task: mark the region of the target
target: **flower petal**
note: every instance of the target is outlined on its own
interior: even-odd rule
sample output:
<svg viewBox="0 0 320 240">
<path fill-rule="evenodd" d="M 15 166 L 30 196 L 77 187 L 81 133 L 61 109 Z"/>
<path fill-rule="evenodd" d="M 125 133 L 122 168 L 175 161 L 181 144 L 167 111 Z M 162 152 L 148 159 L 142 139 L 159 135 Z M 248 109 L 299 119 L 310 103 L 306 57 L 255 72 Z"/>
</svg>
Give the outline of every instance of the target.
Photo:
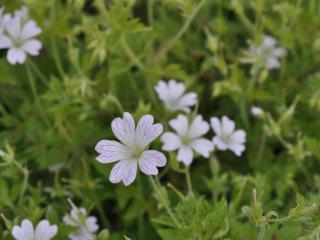
<svg viewBox="0 0 320 240">
<path fill-rule="evenodd" d="M 182 146 L 182 143 L 180 137 L 178 135 L 171 132 L 166 132 L 161 136 L 161 140 L 163 144 L 162 149 L 162 150 L 167 151 L 172 151 L 176 150 Z"/>
<path fill-rule="evenodd" d="M 40 41 L 32 39 L 33 40 L 28 40 L 23 44 L 22 49 L 28 53 L 33 56 L 35 56 L 39 55 L 39 52 L 42 47 L 42 45 Z"/>
<path fill-rule="evenodd" d="M 103 140 L 99 141 L 95 148 L 96 151 L 101 154 L 95 159 L 98 161 L 102 163 L 110 163 L 115 162 L 121 160 L 127 159 L 131 157 L 131 153 L 129 148 L 126 146 L 116 141 L 108 140 Z"/>
<path fill-rule="evenodd" d="M 200 154 L 204 157 L 209 157 L 210 152 L 213 151 L 214 147 L 212 142 L 206 139 L 202 138 L 194 140 L 191 144 L 191 147 L 198 153 Z"/>
<path fill-rule="evenodd" d="M 228 146 L 225 142 L 221 140 L 219 136 L 215 136 L 213 139 L 213 144 L 220 150 L 227 150 Z"/>
<path fill-rule="evenodd" d="M 185 84 L 183 83 L 179 83 L 175 81 L 177 80 L 171 79 L 168 83 L 167 87 L 168 91 L 168 97 L 172 99 L 177 99 L 181 97 L 185 90 Z"/>
<path fill-rule="evenodd" d="M 280 63 L 278 59 L 274 57 L 271 57 L 267 59 L 266 62 L 266 68 L 271 70 L 272 69 L 276 69 L 280 67 Z"/>
<path fill-rule="evenodd" d="M 86 226 L 89 232 L 93 233 L 97 231 L 99 229 L 99 225 L 97 223 L 97 218 L 93 216 L 89 216 L 91 217 L 87 217 L 86 222 Z"/>
<path fill-rule="evenodd" d="M 229 137 L 231 138 L 231 142 L 235 144 L 239 143 L 243 143 L 246 142 L 246 133 L 245 131 L 240 129 L 241 130 L 237 130 Z"/>
<path fill-rule="evenodd" d="M 0 49 L 9 48 L 13 46 L 13 44 L 12 39 L 7 36 L 3 34 L 0 34 Z"/>
<path fill-rule="evenodd" d="M 123 115 L 123 119 L 119 118 L 114 119 L 111 124 L 114 135 L 124 144 L 130 147 L 135 147 L 135 141 L 134 143 L 135 137 L 135 123 L 133 118 L 131 114 L 127 112 L 126 111 Z"/>
<path fill-rule="evenodd" d="M 10 19 L 5 26 L 9 34 L 12 38 L 16 39 L 20 37 L 21 25 L 20 17 L 16 16 L 16 17 Z"/>
<path fill-rule="evenodd" d="M 205 121 L 204 121 L 202 116 L 201 115 L 197 115 L 190 126 L 189 130 L 188 135 L 190 138 L 197 138 L 205 134 L 209 131 L 209 124 Z"/>
<path fill-rule="evenodd" d="M 26 40 L 31 38 L 35 36 L 40 34 L 42 32 L 41 28 L 38 27 L 35 21 L 31 20 L 29 20 L 22 26 L 21 33 L 22 40 Z"/>
<path fill-rule="evenodd" d="M 263 41 L 262 45 L 265 47 L 273 47 L 275 46 L 277 42 L 275 38 L 271 37 L 272 36 L 265 35 Z"/>
<path fill-rule="evenodd" d="M 153 124 L 154 120 L 152 115 L 146 115 L 142 117 L 138 123 L 136 130 L 135 136 L 136 143 L 139 148 L 143 149 L 162 133 L 163 129 L 162 125 L 160 124 Z"/>
<path fill-rule="evenodd" d="M 243 151 L 245 150 L 245 146 L 242 144 L 231 144 L 233 145 L 229 145 L 229 149 L 234 152 L 237 156 L 241 156 Z"/>
<path fill-rule="evenodd" d="M 212 117 L 210 120 L 211 126 L 217 136 L 220 136 L 222 133 L 222 127 L 220 121 L 217 117 Z"/>
<path fill-rule="evenodd" d="M 166 82 L 165 82 L 161 80 L 161 82 L 160 80 L 156 86 L 155 85 L 155 90 L 157 93 L 160 100 L 165 101 L 167 99 L 168 91 L 167 85 Z"/>
<path fill-rule="evenodd" d="M 127 159 L 129 160 L 123 160 L 119 161 L 112 169 L 109 178 L 112 183 L 117 183 L 121 181 L 123 182 L 125 186 L 127 186 L 132 183 L 135 179 L 136 178 L 137 166 L 137 161 L 136 161 L 132 159 Z"/>
<path fill-rule="evenodd" d="M 52 225 L 50 226 L 49 222 L 47 220 L 43 220 L 41 221 L 40 221 L 36 228 L 35 233 L 35 239 L 40 240 L 49 240 L 53 238 L 57 233 L 58 230 L 56 225 Z"/>
<path fill-rule="evenodd" d="M 19 226 L 14 226 L 12 230 L 12 234 L 16 240 L 32 240 L 34 237 L 34 231 L 32 223 L 27 219 L 24 219 L 22 222 L 21 227 Z"/>
<path fill-rule="evenodd" d="M 7 59 L 10 64 L 14 64 L 19 63 L 21 64 L 25 62 L 26 58 L 26 55 L 24 51 L 20 49 L 14 48 L 10 48 L 8 51 L 7 55 Z"/>
<path fill-rule="evenodd" d="M 185 136 L 188 131 L 189 126 L 187 117 L 184 115 L 180 114 L 176 119 L 173 119 L 169 121 L 169 125 L 181 136 Z"/>
<path fill-rule="evenodd" d="M 188 166 L 192 163 L 193 159 L 193 152 L 191 147 L 186 146 L 182 146 L 178 151 L 177 158 L 178 161 L 182 162 L 187 166 Z"/>
<path fill-rule="evenodd" d="M 233 132 L 235 128 L 235 124 L 234 121 L 233 121 L 226 116 L 223 116 L 222 119 L 222 123 L 221 121 L 222 127 L 223 135 L 227 136 Z"/>
<path fill-rule="evenodd" d="M 156 175 L 158 174 L 158 170 L 157 167 L 161 167 L 165 166 L 167 161 L 165 155 L 158 151 L 152 150 L 148 150 L 143 153 L 138 162 L 140 167 L 141 171 L 147 175 Z"/>
<path fill-rule="evenodd" d="M 196 94 L 191 92 L 192 93 L 188 93 L 181 97 L 178 103 L 177 104 L 177 108 L 186 112 L 190 112 L 190 108 L 188 107 L 194 106 L 197 102 L 197 96 Z"/>
</svg>

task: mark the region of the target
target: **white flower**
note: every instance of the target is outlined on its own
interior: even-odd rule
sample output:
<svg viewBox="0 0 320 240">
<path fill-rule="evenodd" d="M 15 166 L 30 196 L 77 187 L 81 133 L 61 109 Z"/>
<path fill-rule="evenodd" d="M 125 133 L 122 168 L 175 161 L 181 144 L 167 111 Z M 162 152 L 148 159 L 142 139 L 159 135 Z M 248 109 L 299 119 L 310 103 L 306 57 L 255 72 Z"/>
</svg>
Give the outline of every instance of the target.
<svg viewBox="0 0 320 240">
<path fill-rule="evenodd" d="M 180 114 L 177 118 L 169 121 L 169 124 L 177 133 L 167 132 L 161 136 L 161 140 L 163 143 L 162 149 L 166 151 L 173 151 L 178 150 L 177 156 L 177 160 L 184 163 L 187 166 L 191 164 L 193 160 L 193 151 L 197 152 L 204 157 L 208 158 L 210 153 L 214 149 L 212 142 L 202 137 L 204 135 L 208 132 L 210 127 L 208 123 L 204 121 L 201 115 L 196 116 L 190 125 L 188 119 L 185 115 Z"/>
<path fill-rule="evenodd" d="M 259 107 L 255 106 L 252 106 L 251 109 L 251 114 L 256 117 L 262 116 L 264 113 L 263 109 Z"/>
<path fill-rule="evenodd" d="M 223 116 L 220 122 L 219 118 L 213 117 L 210 119 L 212 128 L 214 131 L 216 135 L 213 139 L 213 144 L 220 150 L 226 150 L 228 149 L 234 152 L 237 156 L 241 156 L 242 152 L 245 150 L 246 134 L 244 130 L 236 130 L 235 132 L 235 123 L 227 117 Z"/>
<path fill-rule="evenodd" d="M 12 230 L 12 234 L 15 239 L 18 240 L 49 240 L 53 238 L 57 233 L 58 229 L 56 225 L 50 225 L 50 224 L 47 220 L 43 220 L 39 222 L 35 230 L 34 231 L 33 224 L 28 219 L 24 219 L 26 220 L 23 220 L 21 226 L 14 226 Z"/>
<path fill-rule="evenodd" d="M 22 6 L 21 9 L 19 9 L 14 12 L 14 16 L 19 16 L 22 22 L 25 23 L 29 18 L 29 11 L 28 7 L 24 6 Z"/>
<path fill-rule="evenodd" d="M 280 63 L 279 59 L 286 54 L 286 53 L 285 49 L 278 47 L 276 47 L 277 41 L 273 37 L 266 35 L 265 35 L 262 42 L 260 46 L 256 46 L 252 45 L 250 46 L 250 50 L 255 57 L 254 61 L 261 62 L 261 64 L 263 64 L 265 68 L 270 70 L 280 68 Z"/>
<path fill-rule="evenodd" d="M 2 33 L 5 28 L 6 25 L 11 18 L 11 15 L 9 14 L 4 14 L 4 7 L 1 7 L 0 10 L 0 34 Z"/>
<path fill-rule="evenodd" d="M 102 163 L 108 163 L 117 162 L 112 169 L 109 179 L 113 183 L 123 182 L 126 186 L 132 183 L 136 177 L 137 168 L 138 166 L 143 173 L 147 175 L 157 175 L 158 171 L 157 167 L 163 167 L 166 163 L 166 157 L 160 152 L 153 150 L 147 150 L 149 144 L 157 138 L 162 133 L 163 129 L 161 124 L 153 124 L 154 120 L 151 115 L 146 115 L 141 118 L 136 127 L 132 115 L 127 112 L 123 114 L 123 119 L 119 118 L 114 119 L 111 124 L 113 133 L 120 142 L 109 140 L 101 140 L 96 146 L 95 150 L 100 154 L 96 159 Z"/>
<path fill-rule="evenodd" d="M 26 10 L 20 10 L 15 13 L 14 17 L 9 20 L 5 25 L 5 29 L 0 35 L 0 49 L 4 49 L 8 48 L 7 59 L 10 64 L 14 64 L 19 63 L 21 64 L 25 62 L 27 54 L 34 56 L 39 55 L 39 52 L 43 45 L 37 40 L 33 38 L 38 35 L 42 32 L 42 31 L 33 20 L 26 19 L 27 15 Z"/>
<path fill-rule="evenodd" d="M 71 233 L 68 235 L 71 240 L 93 240 L 94 238 L 94 234 L 98 231 L 99 227 L 97 223 L 97 218 L 93 216 L 87 216 L 87 211 L 83 208 L 81 208 L 77 211 L 73 209 L 71 210 L 70 215 L 65 215 L 63 218 L 63 222 L 68 225 L 78 228 L 75 232 Z"/>
<path fill-rule="evenodd" d="M 158 83 L 155 87 L 155 89 L 158 94 L 159 98 L 163 101 L 165 105 L 168 110 L 173 111 L 181 110 L 187 113 L 190 112 L 190 107 L 195 105 L 197 102 L 197 95 L 193 92 L 183 95 L 185 91 L 185 85 L 182 83 L 178 83 L 174 80 L 171 80 L 167 83 L 161 80 Z"/>
</svg>

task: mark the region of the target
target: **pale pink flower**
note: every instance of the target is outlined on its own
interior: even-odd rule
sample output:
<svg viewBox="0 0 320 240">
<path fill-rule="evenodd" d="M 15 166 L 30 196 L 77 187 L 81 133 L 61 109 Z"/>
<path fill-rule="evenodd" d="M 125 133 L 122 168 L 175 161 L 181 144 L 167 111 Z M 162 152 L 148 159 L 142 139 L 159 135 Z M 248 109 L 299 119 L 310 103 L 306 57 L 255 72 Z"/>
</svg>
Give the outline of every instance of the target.
<svg viewBox="0 0 320 240">
<path fill-rule="evenodd" d="M 155 87 L 156 92 L 158 93 L 159 99 L 163 101 L 166 107 L 169 111 L 176 111 L 180 110 L 186 112 L 186 113 L 190 112 L 190 107 L 195 105 L 197 102 L 197 96 L 196 94 L 192 92 L 185 94 L 184 95 L 185 89 L 185 84 L 183 83 L 179 83 L 172 79 L 168 82 L 162 81 L 162 80 L 158 82 L 158 83 Z"/>
<path fill-rule="evenodd" d="M 14 64 L 19 63 L 21 64 L 25 62 L 27 54 L 33 56 L 37 56 L 42 46 L 41 42 L 33 38 L 38 35 L 43 31 L 37 26 L 35 21 L 28 19 L 27 9 L 23 7 L 23 9 L 16 11 L 15 15 L 6 22 L 5 27 L 0 36 L 0 49 L 8 49 L 7 55 L 7 59 L 10 64 Z"/>
<path fill-rule="evenodd" d="M 108 163 L 117 162 L 112 169 L 109 179 L 113 183 L 117 183 L 121 181 L 127 186 L 135 180 L 138 166 L 143 173 L 147 175 L 157 175 L 158 171 L 157 167 L 163 167 L 166 163 L 166 157 L 161 152 L 153 150 L 147 150 L 150 143 L 156 139 L 161 134 L 163 129 L 161 124 L 153 124 L 154 120 L 152 115 L 144 115 L 135 127 L 135 121 L 130 113 L 125 112 L 122 119 L 118 118 L 114 119 L 111 124 L 113 133 L 120 142 L 111 140 L 101 140 L 96 146 L 95 150 L 100 154 L 96 159 L 102 163 Z"/>
<path fill-rule="evenodd" d="M 180 114 L 177 118 L 169 121 L 169 125 L 177 132 L 175 133 L 171 132 L 167 132 L 162 135 L 161 140 L 163 143 L 162 149 L 166 151 L 174 151 L 178 150 L 177 155 L 177 160 L 184 163 L 187 166 L 191 164 L 193 160 L 193 150 L 208 159 L 210 152 L 214 149 L 212 142 L 202 137 L 204 135 L 209 131 L 209 124 L 205 121 L 203 119 L 201 115 L 196 116 L 193 121 L 189 124 L 188 118 L 184 115 Z"/>
<path fill-rule="evenodd" d="M 220 150 L 228 150 L 228 149 L 234 152 L 237 156 L 241 156 L 242 152 L 245 150 L 246 134 L 244 130 L 235 130 L 235 123 L 227 117 L 223 116 L 221 120 L 215 117 L 211 117 L 211 125 L 216 135 L 213 139 L 213 144 Z"/>
<path fill-rule="evenodd" d="M 94 236 L 97 231 L 98 231 L 99 227 L 97 223 L 97 218 L 93 216 L 87 216 L 87 211 L 83 208 L 81 208 L 77 210 L 73 209 L 71 210 L 70 215 L 65 215 L 63 218 L 63 222 L 66 224 L 77 228 L 76 230 L 68 235 L 69 239 L 74 240 L 91 240 L 95 239 Z"/>
</svg>

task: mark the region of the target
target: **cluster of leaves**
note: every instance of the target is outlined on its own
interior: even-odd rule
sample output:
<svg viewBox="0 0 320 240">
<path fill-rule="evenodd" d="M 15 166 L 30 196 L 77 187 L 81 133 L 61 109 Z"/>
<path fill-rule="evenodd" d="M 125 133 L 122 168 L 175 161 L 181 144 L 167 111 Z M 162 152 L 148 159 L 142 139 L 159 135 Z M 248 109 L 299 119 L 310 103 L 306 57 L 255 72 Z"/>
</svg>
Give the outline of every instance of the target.
<svg viewBox="0 0 320 240">
<path fill-rule="evenodd" d="M 70 198 L 79 206 L 84 206 L 99 218 L 99 225 L 110 230 L 109 239 L 123 239 L 124 234 L 132 239 L 286 239 L 315 240 L 320 238 L 320 213 L 317 206 L 320 202 L 320 142 L 319 138 L 320 96 L 320 2 L 316 0 L 219 0 L 215 1 L 203 0 L 47 0 L 3 0 L 3 4 L 8 12 L 27 5 L 33 18 L 44 31 L 39 38 L 44 46 L 38 58 L 29 58 L 25 64 L 13 66 L 7 63 L 4 52 L 0 51 L 0 210 L 5 221 L 0 226 L 0 239 L 10 239 L 10 228 L 26 217 L 35 222 L 45 218 L 59 226 L 62 216 L 70 210 L 65 199 Z M 190 169 L 194 192 L 188 192 L 184 177 L 174 157 L 170 155 L 168 164 L 159 177 L 159 182 L 149 182 L 147 177 L 140 176 L 136 183 L 127 188 L 109 183 L 106 178 L 111 166 L 103 166 L 95 161 L 94 145 L 102 138 L 113 138 L 109 126 L 113 118 L 125 111 L 131 112 L 137 118 L 145 114 L 152 114 L 158 122 L 165 123 L 175 115 L 166 111 L 157 98 L 153 88 L 158 80 L 173 78 L 181 81 L 198 94 L 200 103 L 198 111 L 206 117 L 227 115 L 236 121 L 238 126 L 246 130 L 248 138 L 245 154 L 240 159 L 227 152 L 216 152 L 210 160 L 196 158 Z M 240 62 L 249 39 L 258 43 L 264 34 L 272 35 L 287 52 L 279 70 L 267 71 L 258 66 L 245 65 Z M 266 112 L 256 119 L 249 114 L 251 105 L 259 105 Z M 70 229 L 60 227 L 57 239 L 65 239 Z"/>
</svg>

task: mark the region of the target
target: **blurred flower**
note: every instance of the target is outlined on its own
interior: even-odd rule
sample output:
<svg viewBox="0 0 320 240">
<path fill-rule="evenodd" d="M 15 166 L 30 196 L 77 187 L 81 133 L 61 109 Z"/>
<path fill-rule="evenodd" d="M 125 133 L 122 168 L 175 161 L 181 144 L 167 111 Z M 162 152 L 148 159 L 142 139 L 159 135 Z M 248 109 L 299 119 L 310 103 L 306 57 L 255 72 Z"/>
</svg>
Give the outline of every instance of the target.
<svg viewBox="0 0 320 240">
<path fill-rule="evenodd" d="M 51 173 L 55 172 L 59 172 L 60 171 L 66 167 L 64 163 L 60 163 L 53 165 L 48 168 L 48 171 Z"/>
<path fill-rule="evenodd" d="M 123 182 L 126 186 L 132 183 L 136 177 L 137 167 L 139 166 L 140 170 L 147 175 L 157 175 L 158 171 L 157 167 L 163 167 L 166 163 L 166 157 L 160 152 L 153 150 L 146 150 L 149 144 L 153 141 L 162 133 L 163 129 L 161 124 L 153 124 L 154 120 L 152 115 L 146 115 L 141 118 L 136 127 L 133 117 L 130 113 L 125 112 L 123 115 L 123 119 L 119 118 L 114 119 L 111 124 L 113 133 L 120 142 L 109 140 L 101 140 L 96 146 L 95 150 L 100 154 L 96 159 L 102 163 L 108 163 L 117 162 L 112 169 L 109 179 L 113 183 Z"/>
<path fill-rule="evenodd" d="M 0 34 L 2 33 L 5 28 L 6 25 L 11 18 L 11 15 L 9 14 L 4 14 L 4 7 L 1 7 L 0 10 Z"/>
<path fill-rule="evenodd" d="M 256 117 L 262 116 L 264 113 L 263 109 L 259 107 L 255 106 L 252 106 L 251 109 L 251 114 Z"/>
<path fill-rule="evenodd" d="M 173 111 L 181 110 L 187 113 L 190 112 L 190 107 L 195 105 L 197 102 L 197 95 L 193 92 L 183 95 L 185 91 L 185 87 L 184 83 L 178 83 L 174 80 L 170 80 L 167 84 L 166 82 L 161 80 L 158 83 L 155 87 L 155 89 L 158 94 L 159 98 L 163 101 L 165 105 L 168 110 Z"/>
<path fill-rule="evenodd" d="M 261 44 L 262 45 L 256 46 L 252 44 L 250 46 L 250 51 L 254 57 L 253 62 L 261 62 L 261 63 L 265 68 L 270 70 L 280 68 L 280 63 L 279 59 L 286 54 L 286 52 L 284 48 L 276 47 L 277 43 L 276 39 L 270 36 L 266 35 L 265 35 Z"/>
<path fill-rule="evenodd" d="M 97 232 L 99 228 L 99 226 L 97 223 L 97 218 L 93 216 L 87 216 L 87 211 L 83 208 L 81 208 L 77 210 L 73 209 L 71 210 L 70 215 L 65 215 L 63 218 L 63 222 L 68 225 L 78 228 L 75 232 L 71 233 L 68 235 L 71 240 L 93 240 L 95 232 Z"/>
<path fill-rule="evenodd" d="M 33 38 L 38 35 L 42 32 L 42 31 L 33 20 L 28 20 L 28 12 L 26 7 L 22 9 L 17 11 L 16 10 L 14 17 L 9 19 L 6 23 L 3 31 L 0 35 L 0 49 L 9 49 L 7 55 L 7 59 L 10 64 L 14 64 L 19 63 L 21 64 L 25 62 L 26 58 L 26 54 L 34 56 L 39 55 L 39 52 L 43 45 L 37 40 Z"/>
<path fill-rule="evenodd" d="M 236 130 L 235 132 L 235 123 L 227 117 L 223 116 L 220 122 L 219 118 L 213 117 L 210 119 L 212 128 L 214 131 L 216 135 L 213 139 L 213 144 L 220 150 L 226 150 L 228 149 L 234 152 L 237 156 L 241 156 L 242 152 L 245 150 L 246 134 L 244 130 Z"/>
<path fill-rule="evenodd" d="M 206 134 L 209 130 L 209 124 L 203 120 L 201 115 L 196 116 L 190 125 L 186 116 L 180 114 L 177 118 L 170 121 L 169 124 L 176 132 L 177 134 L 171 132 L 167 132 L 162 135 L 161 140 L 163 143 L 162 149 L 166 151 L 173 151 L 178 150 L 177 156 L 177 160 L 184 163 L 187 166 L 191 164 L 193 160 L 193 151 L 195 151 L 204 157 L 209 157 L 209 153 L 214 149 L 212 142 L 206 139 L 201 137 Z"/>
<path fill-rule="evenodd" d="M 43 220 L 39 222 L 35 230 L 34 231 L 33 224 L 27 219 L 26 219 L 22 221 L 21 227 L 19 226 L 14 226 L 12 230 L 12 234 L 15 239 L 18 240 L 49 240 L 53 238 L 57 233 L 58 229 L 56 225 L 50 225 L 48 221 L 47 220 Z"/>
<path fill-rule="evenodd" d="M 26 23 L 24 22 L 28 21 L 29 17 L 29 11 L 28 7 L 24 6 L 22 6 L 22 7 L 14 12 L 14 16 L 16 17 L 20 17 L 22 23 Z"/>
</svg>

